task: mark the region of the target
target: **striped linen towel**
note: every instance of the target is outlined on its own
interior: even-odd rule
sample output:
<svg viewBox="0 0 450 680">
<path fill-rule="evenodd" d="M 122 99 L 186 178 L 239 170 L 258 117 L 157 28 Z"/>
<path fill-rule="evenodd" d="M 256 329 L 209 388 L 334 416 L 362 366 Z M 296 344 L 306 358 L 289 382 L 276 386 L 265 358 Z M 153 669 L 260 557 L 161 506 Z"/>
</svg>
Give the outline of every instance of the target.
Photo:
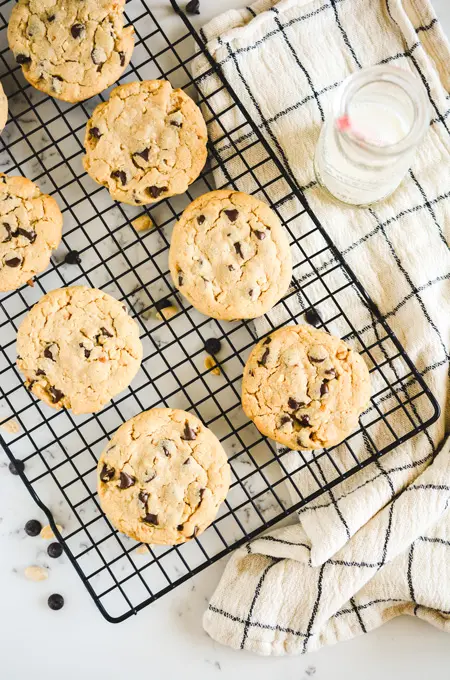
<svg viewBox="0 0 450 680">
<path fill-rule="evenodd" d="M 449 288 L 450 168 L 450 49 L 428 0 L 260 0 L 251 7 L 221 15 L 202 30 L 208 48 L 246 108 L 294 180 L 302 188 L 312 208 L 401 341 L 441 405 L 441 418 L 430 428 L 300 510 L 297 524 L 279 529 L 237 551 L 230 560 L 204 617 L 204 629 L 220 643 L 264 654 L 302 653 L 366 632 L 399 613 L 413 614 L 450 631 L 450 513 L 446 512 L 450 494 L 450 443 L 443 444 L 448 423 L 450 292 Z M 313 155 L 324 113 L 341 80 L 359 68 L 386 62 L 411 71 L 425 84 L 432 110 L 430 128 L 407 177 L 391 198 L 369 209 L 353 208 L 329 200 L 314 180 Z M 194 74 L 215 112 L 225 112 L 220 121 L 233 131 L 244 122 L 226 93 L 218 91 L 218 82 L 201 55 L 193 63 Z M 221 130 L 212 124 L 209 131 L 218 154 L 227 159 L 227 149 L 220 140 Z M 307 470 L 296 474 L 296 483 L 306 497 L 312 490 Z M 296 471 L 298 453 L 290 452 L 286 467 Z M 244 176 L 238 187 L 244 191 L 253 190 Z M 268 328 L 262 318 L 256 322 L 261 336 Z M 236 139 L 236 144 L 247 147 L 249 139 Z M 257 144 L 251 152 L 257 160 Z"/>
</svg>

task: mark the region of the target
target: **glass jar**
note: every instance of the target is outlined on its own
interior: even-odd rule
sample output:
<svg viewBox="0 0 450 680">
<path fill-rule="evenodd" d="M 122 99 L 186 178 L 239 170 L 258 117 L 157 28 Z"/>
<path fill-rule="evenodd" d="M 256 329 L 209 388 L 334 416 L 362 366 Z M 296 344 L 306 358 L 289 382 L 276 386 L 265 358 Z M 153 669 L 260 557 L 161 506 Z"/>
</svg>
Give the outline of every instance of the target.
<svg viewBox="0 0 450 680">
<path fill-rule="evenodd" d="M 411 166 L 416 149 L 428 128 L 430 120 L 430 109 L 426 91 L 419 79 L 408 71 L 390 66 L 374 66 L 357 72 L 348 77 L 341 85 L 321 131 L 315 154 L 315 173 L 318 182 L 339 200 L 354 205 L 368 205 L 386 198 L 396 189 Z"/>
</svg>

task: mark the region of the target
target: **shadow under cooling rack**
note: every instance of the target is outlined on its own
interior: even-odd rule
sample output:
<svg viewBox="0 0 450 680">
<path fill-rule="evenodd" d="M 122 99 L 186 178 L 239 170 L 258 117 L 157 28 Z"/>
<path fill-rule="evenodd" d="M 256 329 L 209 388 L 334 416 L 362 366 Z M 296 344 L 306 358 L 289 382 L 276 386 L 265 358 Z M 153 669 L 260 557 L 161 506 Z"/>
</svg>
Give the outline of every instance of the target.
<svg viewBox="0 0 450 680">
<path fill-rule="evenodd" d="M 135 27 L 136 45 L 132 63 L 120 82 L 139 79 L 168 78 L 175 87 L 182 87 L 199 102 L 215 144 L 211 145 L 207 167 L 186 194 L 145 208 L 117 204 L 85 174 L 82 165 L 84 127 L 94 108 L 109 92 L 74 106 L 49 98 L 26 83 L 7 46 L 6 27 L 13 2 L 0 2 L 0 75 L 9 100 L 10 118 L 1 138 L 0 165 L 8 173 L 26 175 L 56 199 L 64 215 L 64 238 L 48 270 L 36 278 L 35 287 L 24 287 L 0 298 L 0 383 L 3 408 L 0 422 L 15 418 L 22 431 L 1 441 L 9 457 L 25 460 L 24 482 L 56 531 L 52 508 L 63 508 L 68 519 L 59 538 L 67 554 L 103 615 L 110 621 L 122 621 L 208 565 L 425 428 L 438 417 L 438 405 L 387 324 L 345 263 L 219 72 L 183 14 L 174 22 L 170 5 L 152 11 L 143 0 L 129 0 L 125 18 Z M 373 392 L 370 405 L 361 418 L 359 428 L 338 448 L 305 453 L 279 450 L 246 419 L 239 404 L 243 366 L 258 335 L 253 322 L 230 323 L 207 319 L 185 303 L 171 282 L 167 265 L 171 228 L 185 207 L 198 195 L 222 187 L 246 190 L 268 202 L 288 230 L 294 264 L 293 284 L 275 311 L 265 316 L 264 333 L 287 323 L 303 323 L 314 311 L 319 326 L 347 340 L 364 357 L 371 374 Z M 114 530 L 101 512 L 96 493 L 96 462 L 108 439 L 123 422 L 143 410 L 160 405 L 191 410 L 221 439 L 232 469 L 232 486 L 215 522 L 203 535 L 179 547 L 140 546 Z M 74 283 L 99 287 L 124 302 L 139 325 L 144 351 L 142 367 L 131 386 L 98 414 L 76 417 L 67 411 L 55 412 L 26 391 L 15 365 L 16 330 L 27 311 L 47 291 Z M 212 375 L 205 367 L 204 341 L 213 336 L 220 339 L 222 348 L 218 358 L 221 375 Z M 191 76 L 192 60 L 201 53 L 206 61 L 204 76 L 218 83 L 207 96 Z M 156 319 L 156 303 L 167 298 L 180 311 L 168 322 Z M 156 228 L 138 234 L 129 221 L 148 212 Z M 82 263 L 68 266 L 64 260 L 67 251 L 78 249 Z M 226 94 L 229 103 L 215 115 L 216 99 Z M 170 21 L 170 40 L 164 26 Z"/>
</svg>

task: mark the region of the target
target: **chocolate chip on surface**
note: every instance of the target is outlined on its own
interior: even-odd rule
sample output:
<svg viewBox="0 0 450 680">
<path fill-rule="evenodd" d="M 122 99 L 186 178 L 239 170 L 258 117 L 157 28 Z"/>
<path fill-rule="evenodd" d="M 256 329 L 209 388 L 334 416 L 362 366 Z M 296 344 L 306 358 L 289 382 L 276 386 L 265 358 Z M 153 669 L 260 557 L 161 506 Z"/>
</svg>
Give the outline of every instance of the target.
<svg viewBox="0 0 450 680">
<path fill-rule="evenodd" d="M 141 491 L 138 496 L 139 501 L 145 506 L 146 506 L 149 497 L 149 493 L 144 491 Z"/>
<path fill-rule="evenodd" d="M 77 265 L 81 264 L 81 258 L 79 252 L 76 250 L 72 250 L 67 253 L 64 260 L 65 263 L 71 265 Z"/>
<path fill-rule="evenodd" d="M 324 381 L 321 386 L 320 391 L 320 395 L 321 397 L 329 393 L 329 387 L 327 383 L 327 382 Z"/>
<path fill-rule="evenodd" d="M 16 268 L 17 267 L 21 264 L 22 260 L 20 257 L 10 257 L 9 259 L 5 258 L 4 263 L 8 266 L 12 268 Z"/>
<path fill-rule="evenodd" d="M 307 323 L 317 328 L 323 324 L 323 322 L 320 316 L 317 311 L 313 308 L 309 308 L 305 313 L 304 316 Z"/>
<path fill-rule="evenodd" d="M 31 537 L 35 537 L 39 535 L 42 529 L 42 527 L 41 523 L 37 520 L 32 519 L 28 521 L 25 525 L 25 531 L 27 535 Z"/>
<path fill-rule="evenodd" d="M 205 221 L 206 219 L 204 215 L 200 215 L 197 217 L 197 221 L 199 225 L 202 225 Z"/>
<path fill-rule="evenodd" d="M 254 233 L 255 235 L 258 240 L 264 240 L 266 237 L 266 232 L 258 230 L 254 230 Z"/>
<path fill-rule="evenodd" d="M 244 257 L 241 246 L 240 242 L 235 242 L 234 245 L 235 250 L 238 255 L 242 258 Z"/>
<path fill-rule="evenodd" d="M 98 140 L 99 139 L 103 136 L 98 127 L 91 127 L 89 130 L 89 136 L 93 138 Z"/>
<path fill-rule="evenodd" d="M 20 54 L 16 55 L 16 62 L 21 65 L 23 65 L 27 64 L 31 62 L 31 57 L 28 56 L 24 54 Z"/>
<path fill-rule="evenodd" d="M 57 403 L 64 397 L 64 393 L 55 387 L 50 385 L 49 390 L 48 390 L 52 398 L 52 403 Z"/>
<path fill-rule="evenodd" d="M 127 177 L 125 171 L 121 170 L 115 170 L 110 174 L 110 178 L 119 180 L 121 183 L 124 187 L 127 183 Z"/>
<path fill-rule="evenodd" d="M 148 162 L 150 149 L 149 148 L 145 148 L 144 150 L 137 152 L 136 151 L 133 155 L 141 158 L 146 162 Z"/>
<path fill-rule="evenodd" d="M 55 559 L 59 558 L 62 554 L 63 553 L 63 549 L 60 543 L 58 542 L 53 542 L 48 546 L 47 551 L 48 555 L 52 558 Z"/>
<path fill-rule="evenodd" d="M 46 346 L 44 350 L 44 357 L 49 359 L 54 362 L 56 361 L 56 357 L 57 351 L 58 349 L 56 344 L 55 343 L 51 343 L 51 344 Z"/>
<path fill-rule="evenodd" d="M 64 605 L 64 599 L 62 595 L 58 594 L 53 594 L 49 596 L 48 600 L 48 604 L 49 608 L 55 611 L 62 609 Z"/>
<path fill-rule="evenodd" d="M 160 197 L 163 193 L 168 191 L 168 187 L 163 187 L 151 186 L 146 188 L 146 192 L 148 193 L 151 198 L 156 199 Z"/>
<path fill-rule="evenodd" d="M 296 419 L 300 426 L 306 427 L 310 425 L 310 418 L 308 415 L 305 415 L 301 416 Z"/>
<path fill-rule="evenodd" d="M 296 410 L 304 406 L 305 405 L 304 402 L 300 402 L 295 399 L 291 397 L 288 400 L 288 404 L 289 408 Z"/>
<path fill-rule="evenodd" d="M 207 353 L 211 355 L 215 355 L 219 353 L 221 349 L 221 342 L 216 338 L 212 337 L 212 338 L 207 339 L 204 344 L 204 348 Z"/>
<path fill-rule="evenodd" d="M 265 366 L 270 352 L 269 348 L 266 348 L 261 358 L 258 362 L 259 365 L 264 366 Z"/>
<path fill-rule="evenodd" d="M 20 474 L 18 473 L 23 473 L 25 468 L 25 465 L 23 461 L 19 459 L 14 460 L 16 461 L 11 461 L 8 466 L 9 470 L 12 475 L 17 476 Z"/>
<path fill-rule="evenodd" d="M 199 15 L 200 13 L 200 1 L 198 0 L 190 0 L 186 5 L 186 13 L 188 14 L 195 15 Z"/>
</svg>

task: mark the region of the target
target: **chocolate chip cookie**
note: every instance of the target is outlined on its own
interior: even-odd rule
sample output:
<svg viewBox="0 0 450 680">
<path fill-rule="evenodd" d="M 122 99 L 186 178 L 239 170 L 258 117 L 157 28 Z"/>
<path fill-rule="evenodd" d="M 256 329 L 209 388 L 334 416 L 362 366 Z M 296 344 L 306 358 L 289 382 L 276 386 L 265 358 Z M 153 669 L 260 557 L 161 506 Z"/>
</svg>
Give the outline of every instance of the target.
<svg viewBox="0 0 450 680">
<path fill-rule="evenodd" d="M 132 54 L 134 44 L 133 27 L 123 28 L 124 0 L 18 0 L 12 11 L 8 27 L 8 43 L 21 67 L 25 78 L 36 88 L 56 98 L 70 102 L 82 101 L 103 91 L 119 78 L 128 64 Z"/>
<path fill-rule="evenodd" d="M 287 291 L 291 278 L 292 269 L 290 249 L 286 233 L 275 213 L 259 199 L 241 192 L 226 190 L 217 190 L 199 197 L 188 206 L 175 226 L 172 236 L 169 258 L 169 264 L 172 278 L 176 286 L 196 309 L 213 318 L 227 320 L 259 317 L 272 308 Z"/>
<path fill-rule="evenodd" d="M 20 325 L 17 337 L 17 365 L 26 378 L 26 385 L 33 394 L 55 409 L 72 409 L 74 414 L 92 413 L 98 411 L 112 398 L 127 387 L 138 371 L 142 357 L 142 347 L 136 322 L 130 318 L 124 305 L 104 292 L 84 286 L 73 286 L 52 291 L 44 296 L 30 311 Z"/>
<path fill-rule="evenodd" d="M 0 133 L 2 132 L 6 124 L 8 115 L 8 102 L 3 87 L 0 82 Z"/>
<path fill-rule="evenodd" d="M 98 491 L 102 508 L 111 522 L 118 530 L 139 541 L 146 543 L 175 545 L 200 535 L 212 522 L 228 491 L 230 480 L 230 470 L 225 453 L 218 439 L 198 418 L 182 410 L 163 408 L 155 408 L 137 415 L 119 428 L 100 457 L 98 467 Z"/>
<path fill-rule="evenodd" d="M 361 356 L 338 338 L 308 325 L 283 327 L 259 342 L 252 351 L 244 369 L 242 392 L 242 403 L 244 411 L 263 434 L 292 449 L 316 449 L 336 445 L 346 438 L 357 425 L 359 416 L 369 402 L 371 388 L 368 369 Z"/>
<path fill-rule="evenodd" d="M 56 201 L 48 195 L 42 194 L 36 184 L 22 176 L 10 176 L 0 173 L 0 292 L 12 291 L 24 284 L 37 274 L 45 270 L 49 264 L 52 251 L 59 245 L 61 239 L 63 218 Z"/>
<path fill-rule="evenodd" d="M 114 89 L 108 101 L 97 106 L 87 126 L 85 140 L 86 155 L 83 160 L 85 169 L 96 182 L 107 187 L 113 199 L 133 205 L 148 204 L 169 196 L 184 193 L 201 172 L 207 157 L 206 143 L 207 137 L 206 125 L 199 109 L 190 97 L 179 89 L 174 90 L 169 82 L 164 79 L 140 82 L 132 82 Z"/>
</svg>

